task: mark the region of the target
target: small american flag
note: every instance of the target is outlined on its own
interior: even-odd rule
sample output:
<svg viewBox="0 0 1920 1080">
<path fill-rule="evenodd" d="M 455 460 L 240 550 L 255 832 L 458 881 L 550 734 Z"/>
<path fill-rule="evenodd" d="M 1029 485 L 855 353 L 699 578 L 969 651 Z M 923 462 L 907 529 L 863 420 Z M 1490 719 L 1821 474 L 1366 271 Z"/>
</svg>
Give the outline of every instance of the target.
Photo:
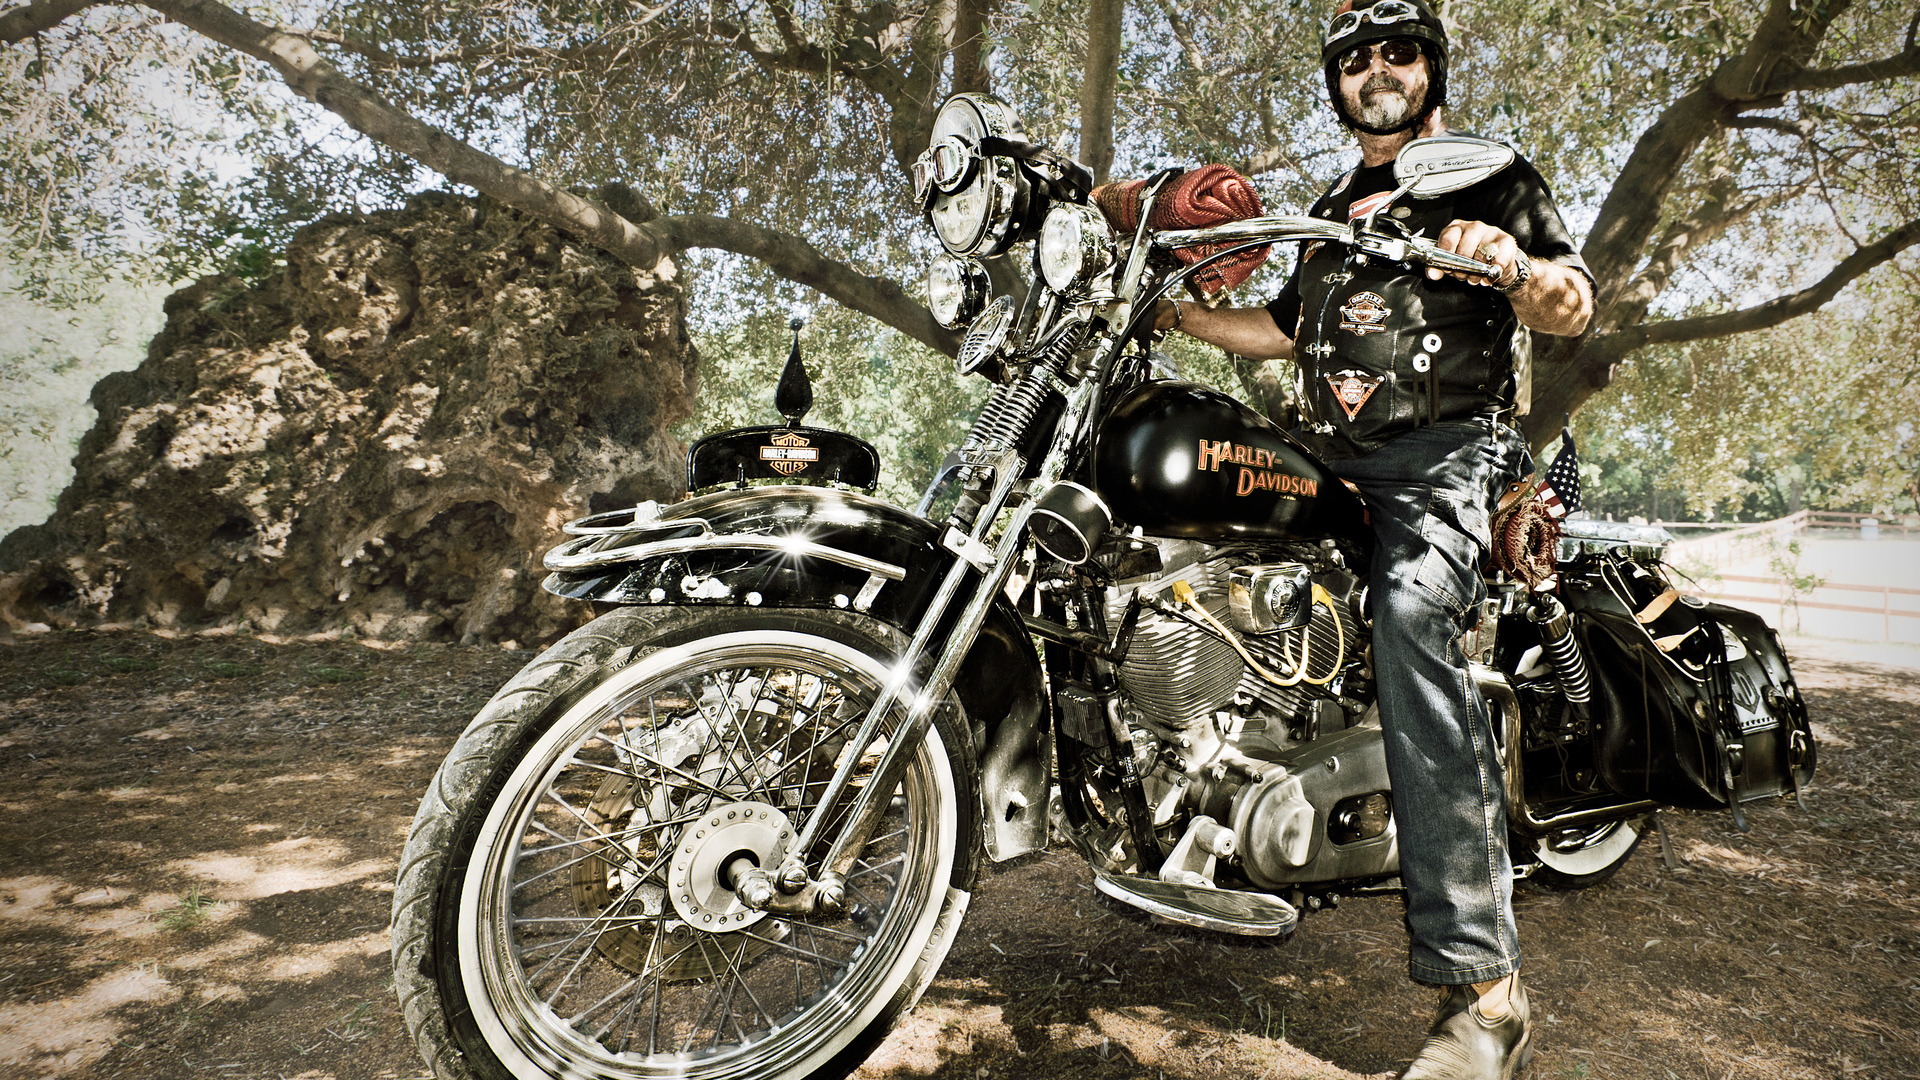
<svg viewBox="0 0 1920 1080">
<path fill-rule="evenodd" d="M 1582 509 L 1577 455 L 1569 419 L 1561 434 L 1562 445 L 1537 488 L 1537 494 L 1553 518 L 1559 519 Z"/>
</svg>

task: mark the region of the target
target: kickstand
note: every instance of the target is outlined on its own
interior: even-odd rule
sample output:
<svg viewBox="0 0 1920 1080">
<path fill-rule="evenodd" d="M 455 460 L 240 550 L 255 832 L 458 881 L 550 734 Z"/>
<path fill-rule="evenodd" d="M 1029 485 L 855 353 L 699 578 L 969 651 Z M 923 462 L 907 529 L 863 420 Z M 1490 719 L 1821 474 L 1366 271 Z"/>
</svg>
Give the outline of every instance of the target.
<svg viewBox="0 0 1920 1080">
<path fill-rule="evenodd" d="M 1656 811 L 1648 816 L 1659 838 L 1664 866 L 1671 871 L 1680 871 L 1684 865 L 1678 857 L 1673 843 L 1661 815 Z"/>
<path fill-rule="evenodd" d="M 1793 796 L 1801 813 L 1812 813 L 1806 798 L 1798 770 L 1790 765 L 1788 771 L 1788 777 L 1791 783 Z"/>
</svg>

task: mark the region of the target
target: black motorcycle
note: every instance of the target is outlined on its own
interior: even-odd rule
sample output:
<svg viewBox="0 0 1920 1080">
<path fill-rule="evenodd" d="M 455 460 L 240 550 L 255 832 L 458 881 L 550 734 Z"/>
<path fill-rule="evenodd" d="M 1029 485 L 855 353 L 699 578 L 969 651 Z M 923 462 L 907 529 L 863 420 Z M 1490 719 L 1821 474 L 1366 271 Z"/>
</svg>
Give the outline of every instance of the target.
<svg viewBox="0 0 1920 1080">
<path fill-rule="evenodd" d="M 438 1077 L 832 1077 L 856 1068 L 928 987 L 959 930 L 983 855 L 1002 861 L 1064 839 L 1083 855 L 1102 894 L 1171 923 L 1257 938 L 1289 934 L 1304 908 L 1397 887 L 1398 857 L 1368 646 L 1370 537 L 1359 500 L 1298 441 L 1230 396 L 1156 375 L 1149 315 L 1157 298 L 1261 244 L 1315 241 L 1364 258 L 1485 273 L 1376 214 L 1355 224 L 1266 215 L 1193 230 L 1148 227 L 1171 173 L 1143 184 L 1137 222 L 1120 230 L 1090 200 L 1084 171 L 1030 141 L 1007 105 L 981 94 L 946 103 L 914 179 L 945 249 L 928 279 L 935 317 L 966 332 L 957 362 L 997 385 L 917 513 L 874 498 L 878 456 L 859 438 L 802 425 L 811 395 L 796 348 L 775 398 L 786 423 L 709 436 L 690 451 L 689 500 L 588 516 L 546 557 L 548 589 L 605 610 L 525 668 L 475 717 L 438 772 L 407 841 L 392 919 L 396 985 L 410 1032 Z M 1563 888 L 1602 882 L 1630 856 L 1658 807 L 1712 808 L 1800 792 L 1816 760 L 1806 712 L 1776 635 L 1754 614 L 1681 596 L 1662 574 L 1664 531 L 1572 520 L 1558 538 L 1536 517 L 1497 570 L 1463 648 L 1501 736 L 1515 872 Z M 1397 158 L 1395 200 L 1429 198 L 1492 176 L 1512 152 L 1476 139 L 1415 140 Z M 1032 240 L 1033 280 L 993 298 L 982 261 Z"/>
</svg>

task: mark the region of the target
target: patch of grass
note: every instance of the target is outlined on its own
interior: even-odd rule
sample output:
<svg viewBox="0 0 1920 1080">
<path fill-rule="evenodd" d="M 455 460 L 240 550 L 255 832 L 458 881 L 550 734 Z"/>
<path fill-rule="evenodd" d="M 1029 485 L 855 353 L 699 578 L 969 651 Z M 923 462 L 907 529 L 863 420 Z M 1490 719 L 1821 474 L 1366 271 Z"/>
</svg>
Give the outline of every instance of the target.
<svg viewBox="0 0 1920 1080">
<path fill-rule="evenodd" d="M 144 658 L 124 656 L 108 656 L 100 659 L 100 663 L 109 670 L 116 673 L 130 673 L 154 670 L 162 666 L 158 661 Z"/>
<path fill-rule="evenodd" d="M 361 1001 L 340 1017 L 334 1026 L 326 1029 L 329 1033 L 345 1042 L 357 1042 L 370 1034 L 374 1026 L 373 1005 L 366 1001 Z"/>
<path fill-rule="evenodd" d="M 65 686 L 76 686 L 87 682 L 91 677 L 90 673 L 82 670 L 71 668 L 50 666 L 42 669 L 42 674 L 55 684 Z"/>
<path fill-rule="evenodd" d="M 209 911 L 219 905 L 217 901 L 203 894 L 199 886 L 195 885 L 187 893 L 182 895 L 174 906 L 159 914 L 159 918 L 164 928 L 174 931 L 184 931 L 195 927 L 204 922 Z"/>
<path fill-rule="evenodd" d="M 173 1029 L 176 1034 L 183 1033 L 200 1026 L 210 1020 L 212 1016 L 211 1010 L 187 998 L 183 997 L 175 1006 L 173 1018 Z"/>
<path fill-rule="evenodd" d="M 216 660 L 202 661 L 201 666 L 210 673 L 219 678 L 230 678 L 254 676 L 264 673 L 265 668 L 261 665 L 239 662 Z"/>
<path fill-rule="evenodd" d="M 1274 1009 L 1272 1005 L 1263 1000 L 1253 999 L 1246 1002 L 1254 1008 L 1254 1015 L 1241 1027 L 1249 1034 L 1257 1035 L 1264 1038 L 1283 1042 L 1287 1041 L 1288 1023 L 1285 1011 Z"/>
<path fill-rule="evenodd" d="M 364 680 L 368 674 L 362 670 L 342 668 L 316 664 L 306 668 L 307 674 L 320 683 L 340 683 Z"/>
</svg>

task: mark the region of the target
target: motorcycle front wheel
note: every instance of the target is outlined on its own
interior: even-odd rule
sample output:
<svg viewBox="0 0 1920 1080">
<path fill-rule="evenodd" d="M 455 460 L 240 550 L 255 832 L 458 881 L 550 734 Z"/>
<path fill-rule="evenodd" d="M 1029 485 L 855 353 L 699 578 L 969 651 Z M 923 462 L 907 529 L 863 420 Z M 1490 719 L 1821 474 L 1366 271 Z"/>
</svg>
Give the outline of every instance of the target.
<svg viewBox="0 0 1920 1080">
<path fill-rule="evenodd" d="M 858 1065 L 925 989 L 953 941 L 978 867 L 972 740 L 957 705 L 942 706 L 848 878 L 846 911 L 838 916 L 784 917 L 747 908 L 731 891 L 731 873 L 747 863 L 773 869 L 790 853 L 879 689 L 893 676 L 899 635 L 850 612 L 619 608 L 575 632 L 520 672 L 474 719 L 440 769 L 412 826 L 396 888 L 393 931 L 396 988 L 411 1035 L 440 1080 L 545 1076 L 730 1080 L 841 1077 Z M 861 757 L 852 792 L 857 793 L 886 742 L 884 735 Z"/>
</svg>

